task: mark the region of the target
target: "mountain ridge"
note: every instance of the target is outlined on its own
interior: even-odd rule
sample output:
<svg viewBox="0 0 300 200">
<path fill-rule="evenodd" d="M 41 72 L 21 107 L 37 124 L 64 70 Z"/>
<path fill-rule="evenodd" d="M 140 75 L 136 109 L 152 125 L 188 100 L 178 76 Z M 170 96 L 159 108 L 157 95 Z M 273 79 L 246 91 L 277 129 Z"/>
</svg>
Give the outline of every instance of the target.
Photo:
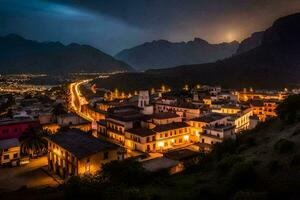
<svg viewBox="0 0 300 200">
<path fill-rule="evenodd" d="M 8 34 L 8 35 L 0 37 L 0 51 L 3 52 L 0 56 L 0 68 L 2 73 L 55 73 L 84 72 L 103 72 L 126 71 L 133 71 L 134 69 L 126 63 L 115 59 L 111 56 L 89 45 L 84 44 L 72 43 L 65 45 L 60 42 L 56 42 L 50 41 L 42 42 L 26 39 L 19 35 L 15 34 Z"/>
<path fill-rule="evenodd" d="M 299 87 L 300 83 L 300 29 L 300 13 L 296 13 L 285 17 L 280 18 L 273 23 L 273 25 L 264 32 L 261 44 L 257 47 L 246 52 L 212 63 L 188 65 L 183 65 L 171 68 L 147 70 L 145 73 L 127 74 L 112 76 L 108 79 L 104 81 L 97 80 L 102 86 L 118 88 L 122 87 L 125 90 L 138 89 L 139 84 L 145 87 L 158 87 L 162 84 L 167 84 L 172 87 L 177 88 L 182 88 L 184 84 L 194 85 L 199 84 L 221 85 L 228 88 L 241 88 L 245 87 L 268 88 Z M 123 86 L 130 83 L 131 88 Z M 143 77 L 142 81 L 139 77 Z M 118 80 L 117 85 L 115 80 Z"/>
<path fill-rule="evenodd" d="M 164 68 L 176 66 L 184 64 L 196 64 L 210 62 L 218 60 L 223 58 L 232 56 L 236 51 L 238 47 L 239 43 L 237 41 L 218 43 L 220 44 L 212 44 L 200 38 L 195 37 L 194 40 L 185 42 L 171 42 L 167 40 L 159 39 L 161 40 L 154 40 L 151 42 L 146 42 L 140 45 L 130 48 L 125 49 L 116 54 L 115 57 L 116 58 L 130 64 L 134 67 L 139 70 L 145 70 L 151 68 Z"/>
</svg>

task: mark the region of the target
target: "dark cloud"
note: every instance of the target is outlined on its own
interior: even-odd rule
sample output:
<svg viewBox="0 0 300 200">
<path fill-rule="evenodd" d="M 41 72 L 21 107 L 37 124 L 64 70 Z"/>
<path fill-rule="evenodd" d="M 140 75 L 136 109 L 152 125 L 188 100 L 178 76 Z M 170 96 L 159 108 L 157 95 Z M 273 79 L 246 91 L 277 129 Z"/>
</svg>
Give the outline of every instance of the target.
<svg viewBox="0 0 300 200">
<path fill-rule="evenodd" d="M 253 32 L 265 29 L 277 18 L 284 15 L 295 12 L 300 11 L 300 0 L 182 0 L 86 0 L 82 1 L 76 0 L 0 0 L 5 6 L 0 9 L 0 23 L 5 24 L 1 32 L 13 30 L 21 32 L 30 37 L 35 37 L 39 39 L 55 39 L 70 43 L 72 39 L 79 42 L 86 42 L 111 53 L 115 53 L 122 48 L 133 46 L 144 41 L 163 38 L 174 41 L 189 40 L 195 37 L 201 37 L 214 43 L 233 39 L 241 40 L 249 35 Z M 15 5 L 13 10 L 11 5 Z"/>
</svg>

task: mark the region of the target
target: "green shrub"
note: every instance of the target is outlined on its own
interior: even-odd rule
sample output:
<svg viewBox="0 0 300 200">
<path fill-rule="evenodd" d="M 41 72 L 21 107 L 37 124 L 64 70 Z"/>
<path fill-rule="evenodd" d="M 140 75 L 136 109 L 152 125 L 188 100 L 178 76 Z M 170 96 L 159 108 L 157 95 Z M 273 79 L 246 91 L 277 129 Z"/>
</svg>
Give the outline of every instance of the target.
<svg viewBox="0 0 300 200">
<path fill-rule="evenodd" d="M 239 161 L 240 163 L 243 159 L 239 156 L 235 155 L 229 155 L 225 157 L 217 163 L 217 167 L 216 167 L 219 174 L 224 174 L 228 172 L 229 170 L 230 172 L 231 167 L 238 163 Z"/>
<path fill-rule="evenodd" d="M 274 150 L 277 151 L 277 152 L 282 154 L 287 153 L 291 153 L 294 149 L 294 143 L 286 139 L 281 139 L 275 143 L 274 146 Z"/>
</svg>

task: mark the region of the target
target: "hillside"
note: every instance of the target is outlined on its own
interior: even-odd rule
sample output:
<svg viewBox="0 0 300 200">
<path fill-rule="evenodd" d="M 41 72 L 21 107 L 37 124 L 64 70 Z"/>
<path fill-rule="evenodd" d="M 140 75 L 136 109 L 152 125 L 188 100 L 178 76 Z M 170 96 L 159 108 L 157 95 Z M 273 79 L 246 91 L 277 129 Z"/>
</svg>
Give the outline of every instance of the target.
<svg viewBox="0 0 300 200">
<path fill-rule="evenodd" d="M 239 43 L 235 41 L 230 43 L 211 44 L 206 41 L 196 37 L 193 41 L 175 43 L 164 40 L 159 40 L 145 43 L 141 45 L 134 47 L 130 49 L 126 49 L 118 53 L 115 57 L 116 58 L 125 62 L 131 65 L 139 70 L 144 70 L 152 68 L 163 68 L 176 66 L 186 64 L 198 64 L 212 62 L 232 56 L 236 51 L 238 47 Z"/>
<path fill-rule="evenodd" d="M 261 43 L 263 36 L 264 32 L 262 31 L 260 32 L 256 32 L 252 34 L 249 38 L 247 38 L 240 43 L 239 47 L 236 52 L 237 55 L 251 50 L 261 45 Z"/>
<path fill-rule="evenodd" d="M 299 78 L 300 74 L 300 25 L 300 13 L 281 18 L 275 21 L 273 25 L 268 29 L 264 33 L 261 45 L 251 50 L 224 60 L 218 61 L 214 63 L 195 65 L 186 65 L 173 68 L 154 70 L 148 70 L 143 76 L 145 81 L 137 81 L 140 74 L 125 74 L 114 76 L 107 80 L 101 80 L 95 81 L 102 86 L 110 88 L 122 87 L 126 89 L 126 83 L 129 82 L 137 88 L 139 85 L 141 88 L 154 85 L 161 81 L 174 87 L 181 87 L 185 84 L 218 84 L 225 87 L 236 88 L 248 87 L 265 88 L 291 87 L 298 86 L 300 82 Z M 149 79 L 154 81 L 147 82 Z M 121 81 L 116 82 L 117 79 Z"/>
<path fill-rule="evenodd" d="M 123 62 L 119 61 L 97 49 L 87 45 L 82 45 L 74 43 L 67 45 L 66 46 L 58 42 L 40 42 L 24 39 L 23 37 L 13 34 L 11 34 L 0 38 L 0 65 L 1 73 L 58 73 L 81 72 L 103 72 L 126 71 L 130 71 L 134 70 L 130 66 Z"/>
</svg>

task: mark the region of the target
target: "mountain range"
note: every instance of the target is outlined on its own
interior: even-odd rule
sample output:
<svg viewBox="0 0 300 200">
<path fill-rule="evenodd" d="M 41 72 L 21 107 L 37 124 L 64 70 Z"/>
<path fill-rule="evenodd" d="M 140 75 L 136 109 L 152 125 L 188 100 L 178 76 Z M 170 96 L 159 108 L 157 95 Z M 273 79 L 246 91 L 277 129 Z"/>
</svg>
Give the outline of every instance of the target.
<svg viewBox="0 0 300 200">
<path fill-rule="evenodd" d="M 111 56 L 91 46 L 72 43 L 68 45 L 64 45 L 59 42 L 40 42 L 26 39 L 16 34 L 10 34 L 0 38 L 0 67 L 1 73 L 51 73 L 87 72 L 104 72 L 127 71 L 131 71 L 134 69 L 124 62 L 117 60 Z"/>
<path fill-rule="evenodd" d="M 300 13 L 296 13 L 285 17 L 280 18 L 274 22 L 272 26 L 263 32 L 261 41 L 257 47 L 248 51 L 236 54 L 232 57 L 215 62 L 206 64 L 186 65 L 179 66 L 174 68 L 151 70 L 146 71 L 146 73 L 139 73 L 121 74 L 111 77 L 105 81 L 97 80 L 96 82 L 100 82 L 103 87 L 123 87 L 124 89 L 138 89 L 138 86 L 145 87 L 156 87 L 163 83 L 168 84 L 174 87 L 181 87 L 185 84 L 195 84 L 199 83 L 206 84 L 219 84 L 225 87 L 238 88 L 247 87 L 268 88 L 272 88 L 292 86 L 299 86 L 300 82 L 299 78 L 300 76 Z M 129 86 L 125 88 L 124 84 Z"/>
<path fill-rule="evenodd" d="M 165 40 L 155 40 L 151 42 L 147 42 L 141 45 L 128 49 L 123 50 L 114 56 L 116 58 L 125 62 L 129 64 L 138 70 L 142 71 L 147 69 L 154 68 L 163 68 L 172 67 L 185 64 L 198 64 L 212 62 L 232 56 L 237 50 L 239 46 L 239 42 L 235 41 L 229 43 L 211 44 L 204 40 L 196 37 L 193 41 L 172 43 L 172 42 Z"/>
</svg>

